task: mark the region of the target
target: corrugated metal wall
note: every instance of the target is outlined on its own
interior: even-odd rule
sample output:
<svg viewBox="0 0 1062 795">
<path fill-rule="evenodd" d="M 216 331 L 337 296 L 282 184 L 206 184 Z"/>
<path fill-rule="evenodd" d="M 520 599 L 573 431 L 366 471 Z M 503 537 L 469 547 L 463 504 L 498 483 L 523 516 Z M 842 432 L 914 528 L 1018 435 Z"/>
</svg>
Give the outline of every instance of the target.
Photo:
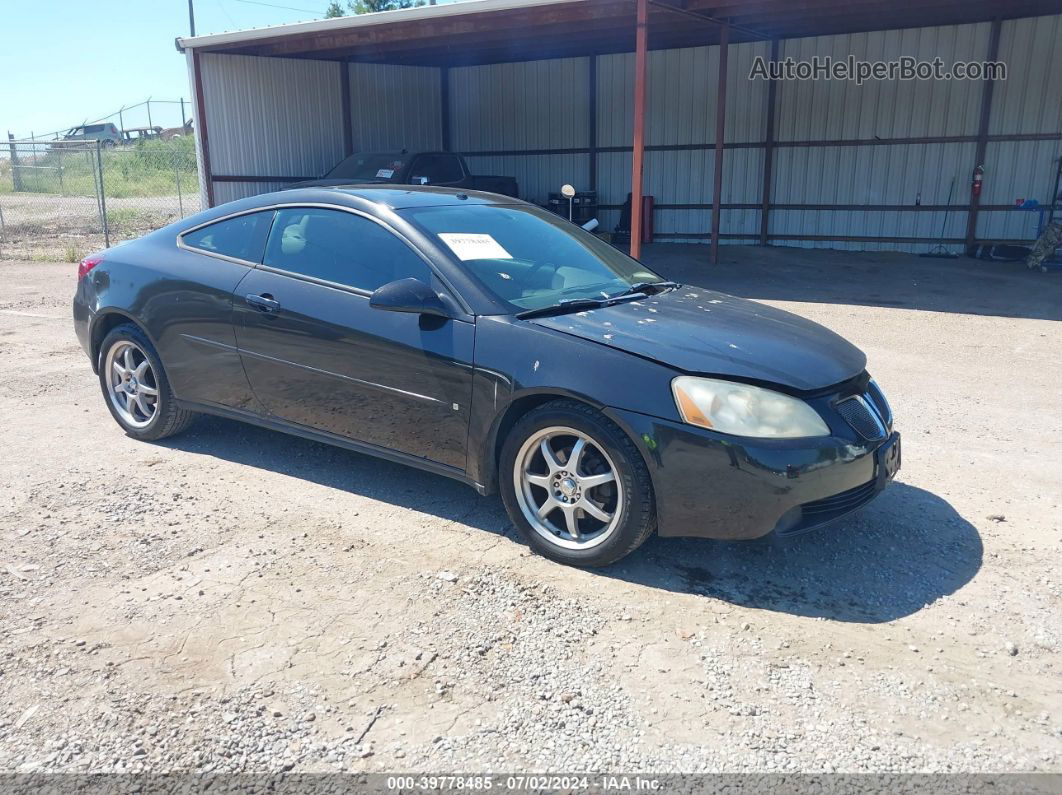
<svg viewBox="0 0 1062 795">
<path fill-rule="evenodd" d="M 342 157 L 342 135 L 339 64 L 329 62 L 214 54 L 200 56 L 211 165 L 214 175 L 269 176 L 317 176 L 333 165 Z M 284 183 L 220 183 L 214 185 L 215 203 L 279 189 Z"/>
<path fill-rule="evenodd" d="M 953 204 L 968 204 L 975 143 L 949 143 L 818 147 L 784 146 L 796 142 L 966 136 L 977 135 L 983 84 L 972 81 L 870 81 L 860 86 L 853 81 L 779 82 L 776 110 L 776 150 L 771 197 L 775 204 L 852 205 L 946 205 L 954 179 Z M 961 238 L 965 235 L 966 212 L 958 209 L 949 213 L 924 211 L 774 210 L 770 213 L 769 232 L 778 244 L 851 249 L 882 248 L 925 251 L 926 244 L 872 244 L 861 241 L 797 241 L 784 235 L 838 237 L 941 237 Z M 906 55 L 927 61 L 939 56 L 948 67 L 955 61 L 983 60 L 988 52 L 990 25 L 978 24 L 806 38 L 781 42 L 780 57 L 806 61 L 817 55 L 842 60 L 852 53 L 859 60 L 890 61 Z"/>
<path fill-rule="evenodd" d="M 956 206 L 950 212 L 926 210 L 772 209 L 768 230 L 774 244 L 829 248 L 925 250 L 927 243 L 844 241 L 835 238 L 962 238 L 965 233 L 969 187 L 976 150 L 975 142 L 880 144 L 877 140 L 977 136 L 983 84 L 976 81 L 870 81 L 859 87 L 852 81 L 780 82 L 777 92 L 772 205 L 949 205 Z M 670 239 L 703 240 L 711 225 L 718 46 L 650 52 L 646 133 L 645 191 L 656 198 L 655 232 Z M 1062 84 L 1062 16 L 1003 22 L 999 57 L 1009 65 L 1008 80 L 997 83 L 989 134 L 1062 133 L 1062 103 L 1057 100 L 1057 86 Z M 722 203 L 729 204 L 761 203 L 764 148 L 732 148 L 766 140 L 768 83 L 748 78 L 755 57 L 769 57 L 768 42 L 730 46 Z M 905 55 L 929 61 L 938 56 L 945 63 L 984 60 L 989 50 L 989 23 L 785 40 L 780 43 L 780 59 L 811 60 L 815 55 L 890 61 Z M 1062 141 L 990 142 L 987 152 L 983 205 L 1004 205 L 1021 198 L 1049 199 L 1054 162 L 1062 153 Z M 597 58 L 597 147 L 629 149 L 632 136 L 633 54 L 616 54 Z M 630 151 L 605 151 L 598 154 L 598 189 L 602 205 L 619 205 L 630 191 Z M 982 211 L 978 232 L 985 238 L 1026 238 L 1035 234 L 1035 215 L 1018 211 Z M 724 209 L 721 220 L 721 234 L 746 236 L 730 242 L 753 243 L 760 230 L 759 209 Z M 532 184 L 559 184 L 558 158 L 534 157 L 536 173 L 550 176 Z M 618 222 L 618 209 L 601 211 L 602 226 L 609 229 Z M 550 146 L 579 146 L 577 135 L 567 135 Z M 578 107 L 563 103 L 557 111 L 578 119 Z M 865 145 L 822 146 L 827 141 L 868 141 Z M 576 70 L 566 76 L 576 85 L 586 79 Z M 668 205 L 698 205 L 702 207 L 668 209 Z M 809 236 L 835 239 L 797 240 Z"/>
<path fill-rule="evenodd" d="M 1008 64 L 1008 79 L 996 84 L 989 134 L 1007 134 L 1056 133 L 1062 130 L 1062 15 L 1009 21 L 1003 24 L 1000 40 L 1000 59 Z M 1058 141 L 989 142 L 987 149 L 985 186 L 982 201 L 989 204 L 1007 204 L 1018 198 L 1036 198 L 1043 202 L 1050 197 L 1057 159 L 1062 155 L 1062 142 Z M 980 212 L 978 219 L 978 235 L 987 238 L 1028 238 L 1035 234 L 1037 213 L 1009 211 L 1005 212 Z"/>
<path fill-rule="evenodd" d="M 654 214 L 655 231 L 672 239 L 700 240 L 675 236 L 683 233 L 704 234 L 711 228 L 711 209 L 665 209 L 668 204 L 710 204 L 713 200 L 714 146 L 717 102 L 718 46 L 651 51 L 648 58 L 646 134 L 646 147 L 700 145 L 698 149 L 650 149 L 645 156 L 644 192 L 653 196 L 658 207 Z M 729 102 L 724 140 L 727 144 L 762 142 L 766 125 L 767 84 L 761 81 L 751 83 L 746 79 L 756 56 L 769 56 L 768 42 L 735 45 L 729 48 L 727 83 Z M 598 145 L 602 147 L 630 147 L 633 133 L 633 54 L 599 56 L 597 69 Z M 762 151 L 755 149 L 728 149 L 724 154 L 722 202 L 740 204 L 758 203 L 762 185 Z M 627 151 L 599 154 L 599 201 L 606 205 L 621 205 L 630 191 L 631 153 Z M 757 234 L 760 214 L 758 210 L 726 210 L 721 217 L 721 232 Z M 618 208 L 601 212 L 602 227 L 612 229 L 619 220 Z"/>
<path fill-rule="evenodd" d="M 343 157 L 341 84 L 340 63 L 277 58 L 206 54 L 201 59 L 211 165 L 214 175 L 313 177 L 325 173 Z M 439 149 L 442 145 L 439 70 L 434 68 L 367 64 L 349 64 L 353 142 L 356 149 Z M 216 203 L 281 189 L 288 182 L 217 182 L 214 188 Z"/>
<path fill-rule="evenodd" d="M 840 248 L 926 250 L 926 242 L 864 242 L 859 238 L 964 238 L 983 87 L 979 81 L 817 81 L 778 83 L 771 202 L 769 233 L 774 244 Z M 525 198 L 542 203 L 566 181 L 581 189 L 590 188 L 592 150 L 597 148 L 597 184 L 603 229 L 614 228 L 629 188 L 632 132 L 633 54 L 596 57 L 596 118 L 592 119 L 589 57 L 451 68 L 448 77 L 451 148 L 467 153 L 474 172 L 515 175 Z M 342 145 L 338 69 L 333 63 L 218 55 L 202 56 L 213 172 L 290 176 L 321 173 L 340 158 Z M 668 239 L 704 240 L 711 227 L 718 46 L 650 52 L 646 130 L 645 190 L 656 198 L 655 231 Z M 1001 27 L 999 59 L 1008 64 L 1008 80 L 996 82 L 989 135 L 1062 134 L 1062 16 L 1005 21 Z M 441 72 L 436 68 L 351 64 L 349 70 L 355 149 L 442 148 Z M 748 79 L 755 57 L 769 58 L 770 44 L 759 42 L 730 46 L 722 203 L 754 208 L 724 208 L 720 226 L 726 242 L 749 243 L 758 239 L 769 89 L 766 81 Z M 945 61 L 981 61 L 988 56 L 991 25 L 983 23 L 784 40 L 779 55 L 805 61 L 817 56 L 889 61 L 904 56 Z M 991 141 L 986 149 L 983 205 L 1011 205 L 1016 198 L 1047 200 L 1062 140 Z M 1013 210 L 981 210 L 977 234 L 985 238 L 1030 238 L 1035 232 L 1035 214 Z M 275 186 L 217 184 L 217 201 Z M 945 205 L 954 179 L 953 211 L 915 210 L 915 205 Z M 964 137 L 963 141 L 886 143 L 881 140 Z M 851 209 L 850 205 L 895 205 L 897 209 Z"/>
<path fill-rule="evenodd" d="M 499 64 L 454 68 L 449 73 L 451 147 L 458 152 L 496 152 L 500 151 L 585 148 L 589 146 L 589 111 L 588 58 L 572 58 L 543 61 Z M 566 181 L 585 190 L 589 176 L 589 156 L 585 154 L 522 155 L 469 156 L 469 166 L 476 173 L 516 176 L 523 198 L 542 203 Z"/>
<path fill-rule="evenodd" d="M 437 68 L 356 63 L 349 64 L 353 142 L 355 151 L 385 151 L 405 148 L 411 151 L 442 149 L 440 72 Z"/>
</svg>

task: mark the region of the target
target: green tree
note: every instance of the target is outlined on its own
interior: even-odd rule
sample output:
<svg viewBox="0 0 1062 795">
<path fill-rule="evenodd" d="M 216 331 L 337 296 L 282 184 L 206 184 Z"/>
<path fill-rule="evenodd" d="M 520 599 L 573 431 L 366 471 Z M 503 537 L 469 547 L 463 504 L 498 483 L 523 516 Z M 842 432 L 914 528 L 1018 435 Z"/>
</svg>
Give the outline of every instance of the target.
<svg viewBox="0 0 1062 795">
<path fill-rule="evenodd" d="M 347 0 L 347 11 L 343 11 L 336 0 L 332 0 L 326 13 L 326 17 L 344 16 L 350 14 L 361 14 L 417 7 L 425 5 L 425 0 Z"/>
</svg>

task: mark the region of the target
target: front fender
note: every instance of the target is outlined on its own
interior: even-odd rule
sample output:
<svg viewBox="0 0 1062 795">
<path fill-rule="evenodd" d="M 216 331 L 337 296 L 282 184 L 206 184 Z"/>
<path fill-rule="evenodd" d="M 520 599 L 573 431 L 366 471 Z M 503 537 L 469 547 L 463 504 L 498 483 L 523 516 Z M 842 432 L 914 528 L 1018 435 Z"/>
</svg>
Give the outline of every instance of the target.
<svg viewBox="0 0 1062 795">
<path fill-rule="evenodd" d="M 469 476 L 489 492 L 496 488 L 497 457 L 507 432 L 519 418 L 542 403 L 561 398 L 573 399 L 594 407 L 616 420 L 610 410 L 621 409 L 675 420 L 679 419 L 669 385 L 676 372 L 666 366 L 622 351 L 506 316 L 487 316 L 478 318 L 472 404 L 466 469 Z M 644 456 L 644 446 L 632 436 Z M 617 422 L 629 434 L 630 429 Z"/>
</svg>

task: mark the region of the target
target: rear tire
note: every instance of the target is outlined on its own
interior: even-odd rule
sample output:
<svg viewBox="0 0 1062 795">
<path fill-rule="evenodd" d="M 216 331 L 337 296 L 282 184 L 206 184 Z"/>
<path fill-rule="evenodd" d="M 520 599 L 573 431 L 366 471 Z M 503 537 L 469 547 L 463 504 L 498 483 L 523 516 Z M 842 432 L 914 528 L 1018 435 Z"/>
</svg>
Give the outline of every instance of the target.
<svg viewBox="0 0 1062 795">
<path fill-rule="evenodd" d="M 105 401 L 114 419 L 128 435 L 138 440 L 155 441 L 183 432 L 193 423 L 197 415 L 178 406 L 171 390 L 164 368 L 156 350 L 144 332 L 133 323 L 118 325 L 105 336 L 100 348 L 99 379 Z"/>
<path fill-rule="evenodd" d="M 648 538 L 656 527 L 655 501 L 648 469 L 631 439 L 617 426 L 593 408 L 572 400 L 557 400 L 534 409 L 518 421 L 505 440 L 500 459 L 499 479 L 501 494 L 509 516 L 534 551 L 557 562 L 582 567 L 604 567 L 630 554 Z"/>
</svg>

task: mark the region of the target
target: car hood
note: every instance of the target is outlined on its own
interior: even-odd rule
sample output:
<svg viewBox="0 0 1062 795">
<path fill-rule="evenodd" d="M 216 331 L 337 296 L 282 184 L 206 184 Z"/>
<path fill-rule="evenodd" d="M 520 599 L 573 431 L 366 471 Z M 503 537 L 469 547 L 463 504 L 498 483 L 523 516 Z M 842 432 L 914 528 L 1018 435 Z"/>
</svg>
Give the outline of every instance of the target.
<svg viewBox="0 0 1062 795">
<path fill-rule="evenodd" d="M 821 389 L 847 380 L 863 372 L 867 359 L 859 349 L 835 333 L 802 317 L 756 302 L 700 288 L 684 287 L 635 301 L 570 314 L 537 318 L 531 321 L 545 327 L 614 347 L 690 373 L 727 376 L 775 383 L 800 391 Z"/>
</svg>

